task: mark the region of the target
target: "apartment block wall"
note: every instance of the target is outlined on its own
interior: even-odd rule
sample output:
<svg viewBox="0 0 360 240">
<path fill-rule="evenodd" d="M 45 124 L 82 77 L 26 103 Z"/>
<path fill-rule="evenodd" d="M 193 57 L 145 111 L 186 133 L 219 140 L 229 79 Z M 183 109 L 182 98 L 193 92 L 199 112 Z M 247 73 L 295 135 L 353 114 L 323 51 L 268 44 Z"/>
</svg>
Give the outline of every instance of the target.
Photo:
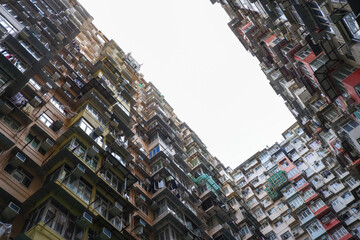
<svg viewBox="0 0 360 240">
<path fill-rule="evenodd" d="M 1 239 L 166 239 L 242 239 L 239 224 L 247 223 L 254 235 L 247 238 L 259 239 L 264 236 L 258 230 L 259 224 L 242 202 L 231 175 L 232 171 L 208 152 L 203 142 L 189 126 L 178 118 L 159 90 L 140 73 L 140 65 L 131 54 L 126 54 L 116 42 L 107 38 L 92 22 L 94 18 L 75 0 L 46 0 L 0 2 L 0 211 L 0 230 L 6 230 Z"/>
</svg>

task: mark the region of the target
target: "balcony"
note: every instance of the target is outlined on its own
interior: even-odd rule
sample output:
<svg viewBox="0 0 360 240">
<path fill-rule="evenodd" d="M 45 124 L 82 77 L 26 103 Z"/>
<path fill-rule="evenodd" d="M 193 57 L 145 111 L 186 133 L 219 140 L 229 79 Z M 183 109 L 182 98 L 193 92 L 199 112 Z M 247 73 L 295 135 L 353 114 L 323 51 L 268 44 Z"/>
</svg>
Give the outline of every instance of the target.
<svg viewBox="0 0 360 240">
<path fill-rule="evenodd" d="M 31 239 L 46 239 L 59 240 L 63 240 L 64 238 L 51 228 L 44 223 L 43 222 L 39 222 L 25 233 L 25 235 Z"/>
<path fill-rule="evenodd" d="M 319 237 L 325 233 L 326 233 L 325 229 L 321 226 L 319 224 L 317 228 L 314 227 L 310 233 L 307 226 L 307 230 L 312 239 L 315 239 Z"/>
<path fill-rule="evenodd" d="M 314 210 L 314 215 L 317 217 L 319 217 L 323 215 L 327 212 L 331 210 L 330 209 L 329 206 L 325 205 L 323 206 L 317 210 L 315 212 Z"/>
<path fill-rule="evenodd" d="M 345 187 L 341 182 L 337 180 L 338 181 L 333 182 L 329 187 L 328 185 L 328 189 L 335 194 L 344 189 Z"/>
<path fill-rule="evenodd" d="M 343 199 L 344 204 L 348 205 L 355 200 L 355 199 L 354 195 L 350 192 L 347 192 L 342 195 L 341 194 L 341 198 Z"/>
<path fill-rule="evenodd" d="M 297 215 L 300 220 L 301 224 L 304 225 L 314 218 L 315 216 L 311 210 L 307 207 L 303 208 L 302 210 L 298 211 L 298 213 L 298 215 Z M 299 214 L 300 213 L 304 212 L 306 211 L 305 217 L 304 218 L 302 215 L 304 214 Z M 301 216 L 302 216 L 303 217 L 299 217 Z"/>
<path fill-rule="evenodd" d="M 329 213 L 321 218 L 320 220 L 325 230 L 328 231 L 337 226 L 341 223 L 336 217 L 333 213 Z"/>
<path fill-rule="evenodd" d="M 272 231 L 274 229 L 270 226 L 272 225 L 267 225 L 266 227 L 260 230 L 263 235 L 265 235 Z"/>
<path fill-rule="evenodd" d="M 340 197 L 336 198 L 335 200 L 333 200 L 331 204 L 334 211 L 337 213 L 346 208 L 346 204 L 342 198 Z"/>
<path fill-rule="evenodd" d="M 324 186 L 324 182 L 321 176 L 321 179 L 319 176 L 315 176 L 312 180 L 313 181 L 311 181 L 315 189 L 317 190 L 322 187 Z"/>
</svg>

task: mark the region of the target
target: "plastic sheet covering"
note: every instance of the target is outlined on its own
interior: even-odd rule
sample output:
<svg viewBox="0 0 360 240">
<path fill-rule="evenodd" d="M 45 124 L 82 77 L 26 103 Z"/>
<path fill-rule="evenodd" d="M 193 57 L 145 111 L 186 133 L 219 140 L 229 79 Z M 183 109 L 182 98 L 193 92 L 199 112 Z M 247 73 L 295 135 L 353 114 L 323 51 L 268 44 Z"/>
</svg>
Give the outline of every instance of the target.
<svg viewBox="0 0 360 240">
<path fill-rule="evenodd" d="M 11 224 L 7 224 L 2 222 L 0 222 L 0 240 L 9 240 L 10 238 L 11 230 L 12 226 Z"/>
</svg>

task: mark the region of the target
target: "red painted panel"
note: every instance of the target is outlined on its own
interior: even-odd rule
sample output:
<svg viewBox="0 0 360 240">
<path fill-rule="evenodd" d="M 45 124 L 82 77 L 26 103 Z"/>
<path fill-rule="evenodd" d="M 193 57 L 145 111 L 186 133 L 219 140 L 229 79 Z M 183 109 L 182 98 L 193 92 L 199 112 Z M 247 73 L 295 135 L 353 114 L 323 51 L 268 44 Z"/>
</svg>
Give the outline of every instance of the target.
<svg viewBox="0 0 360 240">
<path fill-rule="evenodd" d="M 354 72 L 344 80 L 343 79 L 343 83 L 346 89 L 349 93 L 349 94 L 356 103 L 357 104 L 359 104 L 360 102 L 360 98 L 358 94 L 356 92 L 354 88 L 356 86 L 359 84 L 360 84 L 360 69 L 358 69 Z"/>
<path fill-rule="evenodd" d="M 323 224 L 324 229 L 327 231 L 336 226 L 341 222 L 336 218 L 335 218 L 333 219 L 329 222 L 327 224 Z"/>
</svg>

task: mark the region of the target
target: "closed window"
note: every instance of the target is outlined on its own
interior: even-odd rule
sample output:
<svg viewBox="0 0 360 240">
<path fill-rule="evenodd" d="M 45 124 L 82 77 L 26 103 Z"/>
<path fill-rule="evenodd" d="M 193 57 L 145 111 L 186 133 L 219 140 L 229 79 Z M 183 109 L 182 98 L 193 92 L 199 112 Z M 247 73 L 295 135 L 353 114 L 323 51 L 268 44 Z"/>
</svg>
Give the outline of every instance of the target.
<svg viewBox="0 0 360 240">
<path fill-rule="evenodd" d="M 21 125 L 19 122 L 12 117 L 8 115 L 7 115 L 5 116 L 1 119 L 2 122 L 13 131 L 16 132 L 18 131 Z"/>
<path fill-rule="evenodd" d="M 21 167 L 18 167 L 16 168 L 8 164 L 4 169 L 7 173 L 11 175 L 13 178 L 26 187 L 29 187 L 33 179 L 33 177 L 31 174 Z"/>
<path fill-rule="evenodd" d="M 49 127 L 53 124 L 53 120 L 45 113 L 42 113 L 39 118 L 42 123 L 43 123 L 48 127 Z"/>
</svg>

